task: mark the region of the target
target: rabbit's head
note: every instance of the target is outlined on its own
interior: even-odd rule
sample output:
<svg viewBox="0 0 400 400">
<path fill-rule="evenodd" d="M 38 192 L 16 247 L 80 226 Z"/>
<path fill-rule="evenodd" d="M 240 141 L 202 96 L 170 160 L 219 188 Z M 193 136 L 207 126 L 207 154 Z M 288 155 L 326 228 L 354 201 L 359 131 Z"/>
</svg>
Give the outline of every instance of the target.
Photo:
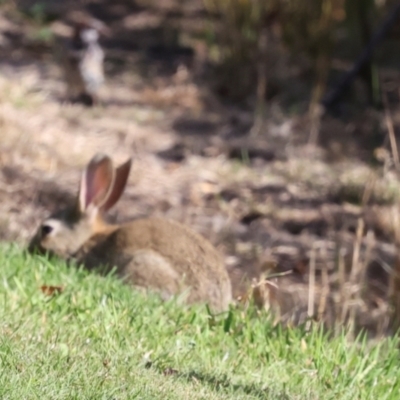
<svg viewBox="0 0 400 400">
<path fill-rule="evenodd" d="M 103 154 L 97 154 L 91 160 L 82 174 L 78 195 L 75 204 L 70 207 L 55 213 L 43 221 L 31 241 L 28 248 L 29 252 L 50 253 L 66 258 L 73 256 L 87 241 L 94 236 L 112 231 L 116 228 L 104 222 L 103 216 L 119 199 L 126 185 L 131 165 L 131 159 L 114 169 L 110 158 Z"/>
<path fill-rule="evenodd" d="M 100 36 L 110 37 L 110 30 L 102 21 L 86 16 L 79 15 L 72 19 L 73 30 L 72 43 L 76 49 L 87 48 L 94 44 L 98 44 Z"/>
</svg>

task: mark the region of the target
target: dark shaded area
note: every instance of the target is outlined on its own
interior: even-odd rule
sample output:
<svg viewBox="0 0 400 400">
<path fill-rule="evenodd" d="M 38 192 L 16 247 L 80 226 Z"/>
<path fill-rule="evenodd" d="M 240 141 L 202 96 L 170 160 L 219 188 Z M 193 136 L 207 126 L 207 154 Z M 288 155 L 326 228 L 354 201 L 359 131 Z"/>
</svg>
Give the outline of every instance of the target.
<svg viewBox="0 0 400 400">
<path fill-rule="evenodd" d="M 264 148 L 258 146 L 234 145 L 229 149 L 228 156 L 229 158 L 242 160 L 243 161 L 247 160 L 252 160 L 256 158 L 259 158 L 265 161 L 273 161 L 276 157 L 275 153 L 272 149 Z"/>
<path fill-rule="evenodd" d="M 185 146 L 181 143 L 179 143 L 174 145 L 170 148 L 166 150 L 158 152 L 157 155 L 163 159 L 164 159 L 168 161 L 181 162 L 185 159 L 185 155 L 186 151 Z"/>
<path fill-rule="evenodd" d="M 393 9 L 388 12 L 387 16 L 374 35 L 367 44 L 362 53 L 351 68 L 342 78 L 335 88 L 322 99 L 322 105 L 328 109 L 336 104 L 345 93 L 346 88 L 352 83 L 357 76 L 366 66 L 366 65 L 370 60 L 377 47 L 387 35 L 394 25 L 399 20 L 400 6 L 399 2 Z"/>
<path fill-rule="evenodd" d="M 262 388 L 255 384 L 253 385 L 233 384 L 228 377 L 224 376 L 217 377 L 217 376 L 206 374 L 199 372 L 194 371 L 187 373 L 177 373 L 177 377 L 188 380 L 189 381 L 194 380 L 199 381 L 207 385 L 214 390 L 218 392 L 227 390 L 232 391 L 238 394 L 242 393 L 255 396 L 259 398 L 270 398 L 272 395 L 274 399 L 285 400 L 289 400 L 289 396 L 283 393 L 279 394 L 271 392 L 271 390 Z"/>
<path fill-rule="evenodd" d="M 76 198 L 76 196 L 69 191 L 62 188 L 57 182 L 49 181 L 33 180 L 31 175 L 28 175 L 15 168 L 6 166 L 0 169 L 4 179 L 9 185 L 23 183 L 24 185 L 16 197 L 25 196 L 38 207 L 42 207 L 49 210 L 61 208 L 73 204 Z M 16 206 L 18 205 L 18 201 L 16 198 Z M 29 181 L 29 185 L 25 184 Z"/>
</svg>

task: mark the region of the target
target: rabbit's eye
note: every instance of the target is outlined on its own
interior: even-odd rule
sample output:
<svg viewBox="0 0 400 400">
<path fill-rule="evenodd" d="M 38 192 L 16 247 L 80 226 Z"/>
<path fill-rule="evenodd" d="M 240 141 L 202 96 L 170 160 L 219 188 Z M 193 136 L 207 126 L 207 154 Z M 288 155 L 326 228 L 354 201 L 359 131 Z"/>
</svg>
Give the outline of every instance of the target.
<svg viewBox="0 0 400 400">
<path fill-rule="evenodd" d="M 41 233 L 43 237 L 46 236 L 52 232 L 53 228 L 52 226 L 48 225 L 42 225 L 41 229 Z"/>
</svg>

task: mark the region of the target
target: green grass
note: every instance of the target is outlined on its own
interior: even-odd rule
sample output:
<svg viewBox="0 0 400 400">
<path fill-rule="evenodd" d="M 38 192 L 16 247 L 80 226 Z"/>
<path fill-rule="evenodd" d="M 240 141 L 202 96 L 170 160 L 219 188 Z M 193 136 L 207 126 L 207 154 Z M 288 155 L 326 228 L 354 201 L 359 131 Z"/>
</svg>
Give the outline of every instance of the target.
<svg viewBox="0 0 400 400">
<path fill-rule="evenodd" d="M 0 399 L 11 399 L 235 399 L 398 399 L 400 391 L 400 365 L 396 339 L 386 339 L 374 345 L 360 339 L 355 343 L 347 342 L 344 335 L 330 340 L 316 327 L 308 333 L 301 329 L 285 329 L 273 326 L 265 314 L 257 316 L 237 310 L 211 319 L 204 306 L 185 308 L 176 301 L 162 303 L 154 296 L 147 296 L 131 289 L 112 277 L 103 277 L 42 258 L 23 255 L 15 246 L 1 246 L 0 254 Z M 41 285 L 60 285 L 65 288 L 61 294 L 46 296 L 40 289 Z"/>
</svg>

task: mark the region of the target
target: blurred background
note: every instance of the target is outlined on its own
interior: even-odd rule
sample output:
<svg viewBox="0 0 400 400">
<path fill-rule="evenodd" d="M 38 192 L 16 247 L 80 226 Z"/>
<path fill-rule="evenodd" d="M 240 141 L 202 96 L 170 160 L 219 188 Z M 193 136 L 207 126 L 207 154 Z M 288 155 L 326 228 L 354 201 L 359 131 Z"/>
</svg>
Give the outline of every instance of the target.
<svg viewBox="0 0 400 400">
<path fill-rule="evenodd" d="M 73 200 L 82 168 L 96 151 L 107 152 L 119 162 L 132 155 L 135 162 L 128 189 L 111 218 L 121 220 L 153 213 L 184 222 L 210 239 L 224 255 L 236 294 L 245 304 L 251 297 L 259 307 L 271 308 L 280 322 L 301 323 L 312 317 L 329 327 L 352 326 L 355 332 L 364 327 L 373 335 L 385 334 L 395 327 L 400 315 L 400 285 L 396 273 L 400 217 L 398 205 L 400 190 L 398 149 L 400 81 L 400 2 L 387 0 L 65 0 L 0 0 L 0 239 L 25 244 L 43 216 Z M 104 81 L 93 108 L 70 100 L 62 55 L 73 48 L 77 14 L 80 21 L 101 21 L 105 29 L 99 33 L 98 45 L 104 50 Z"/>
</svg>

